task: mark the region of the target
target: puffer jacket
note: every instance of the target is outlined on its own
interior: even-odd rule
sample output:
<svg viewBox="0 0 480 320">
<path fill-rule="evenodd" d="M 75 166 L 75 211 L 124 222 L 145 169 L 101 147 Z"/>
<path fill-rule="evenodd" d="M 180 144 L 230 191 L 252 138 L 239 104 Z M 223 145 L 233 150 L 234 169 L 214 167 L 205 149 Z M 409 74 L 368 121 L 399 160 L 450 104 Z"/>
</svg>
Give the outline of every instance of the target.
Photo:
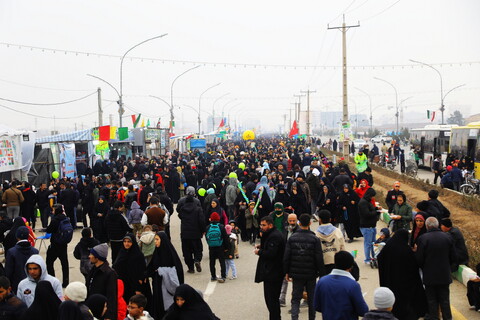
<svg viewBox="0 0 480 320">
<path fill-rule="evenodd" d="M 112 241 L 113 240 L 117 241 L 122 240 L 126 233 L 131 231 L 131 229 L 128 225 L 127 221 L 123 215 L 118 210 L 112 210 L 107 216 L 105 220 L 105 226 L 107 230 L 108 239 Z"/>
<path fill-rule="evenodd" d="M 368 312 L 364 315 L 363 320 L 398 320 L 391 312 L 387 311 L 386 311 L 373 310 Z"/>
<path fill-rule="evenodd" d="M 137 224 L 141 223 L 141 220 L 144 213 L 142 209 L 141 211 L 139 204 L 135 201 L 133 201 L 131 205 L 131 210 L 129 214 L 128 221 L 129 224 Z"/>
<path fill-rule="evenodd" d="M 181 208 L 178 215 L 181 221 L 181 228 L 180 226 L 181 233 L 180 235 L 182 239 L 201 239 L 202 235 L 205 231 L 205 220 L 202 209 L 198 205 L 191 196 L 188 196 L 184 204 Z"/>
<path fill-rule="evenodd" d="M 324 267 L 322 249 L 320 241 L 311 230 L 300 229 L 291 236 L 288 240 L 286 246 L 283 263 L 284 265 L 284 270 L 292 279 L 314 279 L 324 274 Z"/>
<path fill-rule="evenodd" d="M 237 197 L 238 191 L 238 182 L 237 178 L 229 178 L 229 184 L 227 187 L 225 197 L 227 206 L 233 206 Z"/>
<path fill-rule="evenodd" d="M 358 206 L 358 210 L 360 219 L 360 228 L 375 228 L 379 218 L 379 214 L 374 206 L 371 202 L 371 200 L 376 194 L 375 189 L 369 188 L 365 193 L 363 197 L 359 202 Z"/>
</svg>

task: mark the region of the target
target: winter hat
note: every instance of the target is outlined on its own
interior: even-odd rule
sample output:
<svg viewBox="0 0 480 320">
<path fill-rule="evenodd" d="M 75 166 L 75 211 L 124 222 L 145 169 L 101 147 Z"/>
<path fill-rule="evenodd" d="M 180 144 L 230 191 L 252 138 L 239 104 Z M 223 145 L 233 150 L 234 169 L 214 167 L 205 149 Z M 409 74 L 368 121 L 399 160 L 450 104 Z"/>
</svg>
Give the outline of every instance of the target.
<svg viewBox="0 0 480 320">
<path fill-rule="evenodd" d="M 213 212 L 210 216 L 210 220 L 213 222 L 218 222 L 220 221 L 220 217 L 218 213 L 217 212 Z"/>
<path fill-rule="evenodd" d="M 276 202 L 274 205 L 274 209 L 276 209 L 278 208 L 282 209 L 283 212 L 284 208 L 284 207 L 282 203 L 280 202 Z"/>
<path fill-rule="evenodd" d="M 450 219 L 446 218 L 445 218 L 440 221 L 441 225 L 445 226 L 447 228 L 452 228 L 452 221 Z"/>
<path fill-rule="evenodd" d="M 108 246 L 105 242 L 94 247 L 90 250 L 90 253 L 96 257 L 98 259 L 102 261 L 107 261 L 108 251 Z"/>
<path fill-rule="evenodd" d="M 419 219 L 425 221 L 425 219 L 424 215 L 423 215 L 419 213 L 417 213 L 415 217 L 415 219 Z"/>
<path fill-rule="evenodd" d="M 186 190 L 186 194 L 189 195 L 194 196 L 195 194 L 195 188 L 192 186 L 188 186 Z"/>
<path fill-rule="evenodd" d="M 23 240 L 27 240 L 29 236 L 29 230 L 26 226 L 22 226 L 18 228 L 15 234 L 15 237 L 18 239 Z"/>
<path fill-rule="evenodd" d="M 208 188 L 210 189 L 207 189 L 207 194 L 214 194 L 215 192 L 216 191 L 212 188 Z"/>
<path fill-rule="evenodd" d="M 80 282 L 72 282 L 66 287 L 65 292 L 65 296 L 66 296 L 71 300 L 78 303 L 78 302 L 82 302 L 86 300 L 87 294 L 87 290 L 86 285 Z"/>
<path fill-rule="evenodd" d="M 232 230 L 232 226 L 230 225 L 226 225 L 225 228 L 227 235 L 230 235 Z"/>
<path fill-rule="evenodd" d="M 452 169 L 452 166 L 450 165 L 449 164 L 446 168 L 446 169 L 449 173 Z"/>
<path fill-rule="evenodd" d="M 312 174 L 317 177 L 318 176 L 320 175 L 320 171 L 316 168 L 315 167 L 312 171 Z"/>
<path fill-rule="evenodd" d="M 393 293 L 389 288 L 385 287 L 380 287 L 374 290 L 374 303 L 376 308 L 379 309 L 387 309 L 393 307 L 393 306 L 395 302 L 395 297 Z"/>
</svg>

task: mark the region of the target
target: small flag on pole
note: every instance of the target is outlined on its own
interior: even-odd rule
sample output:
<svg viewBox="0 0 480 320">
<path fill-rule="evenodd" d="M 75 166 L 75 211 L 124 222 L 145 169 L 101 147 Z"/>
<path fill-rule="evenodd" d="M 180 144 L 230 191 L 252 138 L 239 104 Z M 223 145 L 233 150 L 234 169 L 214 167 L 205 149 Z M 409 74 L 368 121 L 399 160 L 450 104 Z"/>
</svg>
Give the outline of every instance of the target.
<svg viewBox="0 0 480 320">
<path fill-rule="evenodd" d="M 297 122 L 295 121 L 293 121 L 292 127 L 290 131 L 289 136 L 290 138 L 296 135 L 298 135 L 299 131 L 298 127 L 297 126 Z"/>
<path fill-rule="evenodd" d="M 435 118 L 436 112 L 434 111 L 427 110 L 427 119 L 428 119 L 432 122 L 433 122 Z"/>
</svg>

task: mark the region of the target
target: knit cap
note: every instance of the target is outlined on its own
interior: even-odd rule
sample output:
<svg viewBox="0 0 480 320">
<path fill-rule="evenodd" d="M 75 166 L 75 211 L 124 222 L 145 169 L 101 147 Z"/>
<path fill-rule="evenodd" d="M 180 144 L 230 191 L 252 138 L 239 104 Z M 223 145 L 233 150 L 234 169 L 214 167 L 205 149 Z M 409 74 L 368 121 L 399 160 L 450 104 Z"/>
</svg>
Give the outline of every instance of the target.
<svg viewBox="0 0 480 320">
<path fill-rule="evenodd" d="M 106 243 L 102 243 L 94 247 L 90 250 L 90 253 L 96 257 L 98 259 L 102 261 L 107 261 L 108 251 L 108 246 Z"/>
<path fill-rule="evenodd" d="M 213 212 L 210 216 L 210 220 L 213 222 L 218 222 L 220 221 L 220 217 L 218 213 L 217 212 Z"/>
<path fill-rule="evenodd" d="M 87 294 L 87 290 L 86 285 L 80 282 L 72 282 L 66 287 L 65 292 L 65 296 L 66 296 L 71 300 L 78 303 L 78 302 L 82 302 L 86 300 Z"/>
<path fill-rule="evenodd" d="M 395 302 L 395 297 L 393 293 L 389 288 L 384 287 L 380 287 L 374 290 L 374 303 L 376 308 L 379 309 L 387 309 L 393 307 L 393 306 Z"/>
<path fill-rule="evenodd" d="M 232 230 L 232 226 L 230 225 L 226 225 L 225 228 L 227 235 L 230 235 Z"/>
<path fill-rule="evenodd" d="M 29 236 L 29 230 L 26 226 L 22 226 L 18 228 L 15 234 L 15 237 L 18 239 L 23 240 L 27 240 Z"/>
<path fill-rule="evenodd" d="M 186 194 L 189 195 L 194 196 L 195 194 L 195 188 L 192 186 L 188 186 L 186 190 Z"/>
</svg>

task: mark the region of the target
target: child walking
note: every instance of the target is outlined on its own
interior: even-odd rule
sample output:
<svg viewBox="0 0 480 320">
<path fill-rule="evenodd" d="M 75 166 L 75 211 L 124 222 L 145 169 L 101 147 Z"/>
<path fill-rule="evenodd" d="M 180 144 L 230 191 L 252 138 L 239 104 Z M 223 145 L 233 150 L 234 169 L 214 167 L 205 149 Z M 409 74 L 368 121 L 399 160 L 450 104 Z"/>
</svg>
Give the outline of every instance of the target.
<svg viewBox="0 0 480 320">
<path fill-rule="evenodd" d="M 232 232 L 232 226 L 228 224 L 225 228 L 226 232 L 229 237 L 229 241 L 230 245 L 225 257 L 226 271 L 226 275 L 228 278 L 229 269 L 233 270 L 232 271 L 232 276 L 228 279 L 233 280 L 237 278 L 237 272 L 235 262 L 235 247 L 237 240 L 237 236 L 236 234 Z"/>
</svg>

